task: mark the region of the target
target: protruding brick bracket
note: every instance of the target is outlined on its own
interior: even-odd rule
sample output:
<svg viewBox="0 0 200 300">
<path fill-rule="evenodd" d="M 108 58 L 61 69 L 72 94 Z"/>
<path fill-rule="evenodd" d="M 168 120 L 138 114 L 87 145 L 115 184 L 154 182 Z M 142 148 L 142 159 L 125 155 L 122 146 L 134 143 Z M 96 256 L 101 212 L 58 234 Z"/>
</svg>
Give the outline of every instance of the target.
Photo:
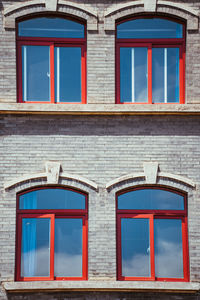
<svg viewBox="0 0 200 300">
<path fill-rule="evenodd" d="M 45 163 L 45 166 L 46 172 L 43 173 L 29 174 L 16 178 L 11 181 L 10 181 L 4 185 L 4 190 L 8 190 L 15 187 L 17 185 L 22 184 L 25 182 L 33 180 L 46 180 L 47 185 L 48 184 L 58 184 L 60 178 L 63 179 L 73 180 L 82 183 L 82 184 L 90 187 L 97 191 L 98 189 L 98 185 L 94 182 L 84 177 L 75 174 L 71 174 L 66 172 L 60 172 L 60 168 L 61 168 L 60 162 L 57 162 L 49 161 Z"/>
</svg>

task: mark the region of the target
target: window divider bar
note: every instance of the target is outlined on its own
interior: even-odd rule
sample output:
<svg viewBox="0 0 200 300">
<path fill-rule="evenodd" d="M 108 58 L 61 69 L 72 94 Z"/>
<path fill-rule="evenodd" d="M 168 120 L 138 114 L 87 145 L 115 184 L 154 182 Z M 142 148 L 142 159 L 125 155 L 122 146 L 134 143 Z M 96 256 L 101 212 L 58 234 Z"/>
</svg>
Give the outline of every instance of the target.
<svg viewBox="0 0 200 300">
<path fill-rule="evenodd" d="M 148 86 L 148 104 L 152 104 L 152 45 L 150 46 L 148 46 L 148 72 L 147 70 L 148 74 L 148 82 L 147 80 Z"/>
<path fill-rule="evenodd" d="M 131 52 L 132 68 L 131 72 L 132 76 L 132 102 L 135 102 L 135 66 L 134 62 L 135 56 L 135 48 L 131 48 L 132 51 Z"/>
<path fill-rule="evenodd" d="M 55 94 L 54 81 L 55 81 L 54 76 L 54 44 L 51 44 L 50 47 L 50 97 L 51 103 L 54 103 L 55 98 Z"/>
<path fill-rule="evenodd" d="M 164 48 L 164 103 L 167 103 L 167 48 Z"/>
<path fill-rule="evenodd" d="M 27 46 L 24 45 L 23 47 L 24 51 L 23 59 L 24 61 L 23 76 L 24 91 L 23 96 L 23 100 L 26 101 L 27 101 Z"/>
<path fill-rule="evenodd" d="M 57 102 L 60 102 L 60 47 L 57 47 L 57 52 L 56 50 L 57 54 L 57 84 L 56 82 L 57 86 Z"/>
</svg>

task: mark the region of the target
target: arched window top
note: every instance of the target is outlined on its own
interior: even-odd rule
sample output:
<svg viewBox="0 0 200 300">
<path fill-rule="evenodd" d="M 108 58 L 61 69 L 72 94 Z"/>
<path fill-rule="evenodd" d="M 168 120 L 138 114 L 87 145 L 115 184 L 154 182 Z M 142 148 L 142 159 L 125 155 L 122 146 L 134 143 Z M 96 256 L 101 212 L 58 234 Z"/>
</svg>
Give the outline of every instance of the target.
<svg viewBox="0 0 200 300">
<path fill-rule="evenodd" d="M 117 25 L 117 38 L 140 39 L 151 39 L 155 38 L 158 39 L 167 38 L 165 39 L 172 38 L 183 38 L 183 25 L 180 23 L 164 18 L 153 17 L 151 17 L 146 18 L 138 18 L 126 21 L 123 22 Z"/>
<path fill-rule="evenodd" d="M 184 196 L 179 193 L 170 191 L 164 189 L 158 188 L 139 188 L 141 189 L 137 189 L 119 194 L 117 199 L 118 199 L 117 203 L 118 207 L 117 206 L 118 209 L 143 210 L 182 210 L 182 212 L 185 208 L 185 205 Z"/>
<path fill-rule="evenodd" d="M 26 210 L 35 209 L 45 210 L 49 209 L 52 210 L 63 209 L 61 210 L 68 209 L 72 210 L 81 209 L 86 209 L 86 195 L 80 192 L 69 189 L 59 188 L 55 188 L 51 187 L 53 188 L 42 188 L 35 190 L 26 192 L 19 195 L 19 209 L 28 209 Z"/>
<path fill-rule="evenodd" d="M 41 37 L 62 38 L 84 38 L 85 34 L 85 26 L 82 24 L 78 22 L 63 18 L 50 16 L 52 17 L 44 17 L 34 18 L 22 21 L 18 23 L 18 36 L 29 37 Z"/>
</svg>

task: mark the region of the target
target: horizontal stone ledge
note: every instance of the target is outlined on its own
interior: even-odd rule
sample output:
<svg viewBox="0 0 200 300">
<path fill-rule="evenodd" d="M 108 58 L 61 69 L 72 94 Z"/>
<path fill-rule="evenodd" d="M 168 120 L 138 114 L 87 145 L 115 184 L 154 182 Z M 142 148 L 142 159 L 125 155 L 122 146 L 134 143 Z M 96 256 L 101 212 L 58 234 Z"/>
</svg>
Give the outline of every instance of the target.
<svg viewBox="0 0 200 300">
<path fill-rule="evenodd" d="M 36 103 L 32 104 L 28 103 L 0 103 L 0 114 L 55 114 L 84 115 L 82 114 L 91 115 L 131 115 L 144 114 L 142 115 L 151 114 L 173 114 L 177 115 L 180 114 L 189 114 L 193 115 L 195 114 L 200 115 L 200 104 L 94 104 L 40 104 Z"/>
<path fill-rule="evenodd" d="M 200 283 L 194 282 L 161 282 L 139 281 L 98 281 L 93 280 L 89 281 L 43 281 L 21 282 L 3 282 L 3 286 L 7 292 L 32 292 L 51 291 L 49 292 L 58 291 L 96 291 L 103 292 L 108 291 L 125 292 L 125 291 L 129 292 L 133 291 L 138 292 L 159 292 L 190 293 L 194 293 L 198 292 L 200 287 Z"/>
</svg>

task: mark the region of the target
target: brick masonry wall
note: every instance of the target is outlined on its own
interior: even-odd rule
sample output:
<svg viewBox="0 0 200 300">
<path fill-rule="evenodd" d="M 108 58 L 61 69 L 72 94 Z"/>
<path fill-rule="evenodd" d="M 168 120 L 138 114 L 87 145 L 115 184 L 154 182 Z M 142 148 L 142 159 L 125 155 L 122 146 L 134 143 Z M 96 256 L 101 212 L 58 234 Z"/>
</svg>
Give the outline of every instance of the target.
<svg viewBox="0 0 200 300">
<path fill-rule="evenodd" d="M 95 116 L 16 116 L 4 115 L 0 119 L 0 143 L 1 155 L 0 168 L 0 185 L 1 193 L 0 206 L 1 210 L 0 219 L 0 272 L 2 281 L 14 280 L 15 258 L 15 226 L 16 192 L 25 188 L 44 183 L 27 183 L 19 185 L 5 192 L 3 185 L 14 178 L 27 174 L 35 173 L 44 171 L 44 161 L 55 160 L 61 162 L 63 172 L 67 172 L 83 176 L 97 183 L 100 188 L 97 192 L 80 184 L 63 180 L 59 183 L 66 185 L 70 185 L 86 190 L 89 194 L 89 280 L 116 280 L 116 241 L 115 218 L 115 192 L 127 186 L 135 185 L 142 182 L 132 182 L 121 184 L 107 192 L 105 186 L 110 180 L 129 173 L 142 172 L 142 162 L 147 161 L 158 161 L 161 172 L 168 172 L 181 175 L 193 180 L 197 185 L 196 190 L 174 182 L 173 186 L 188 191 L 188 216 L 190 259 L 190 277 L 192 282 L 200 282 L 200 235 L 199 231 L 200 219 L 199 201 L 200 197 L 199 185 L 200 181 L 200 166 L 199 162 L 200 150 L 200 117 L 172 116 L 115 116 L 111 117 Z M 32 295 L 26 296 L 19 295 L 16 299 L 41 299 Z M 119 295 L 107 294 L 107 299 L 121 299 Z M 92 299 L 101 299 L 101 294 L 91 294 Z M 52 294 L 52 299 L 62 299 L 63 296 Z M 138 299 L 146 296 L 138 294 L 137 296 L 130 295 Z M 159 181 L 159 184 L 172 185 L 168 182 Z M 179 299 L 191 299 L 184 296 L 179 294 Z M 79 298 L 87 299 L 84 294 Z M 169 299 L 177 299 L 171 295 Z M 66 295 L 66 300 L 72 297 Z M 6 299 L 5 295 L 1 298 Z"/>
</svg>

